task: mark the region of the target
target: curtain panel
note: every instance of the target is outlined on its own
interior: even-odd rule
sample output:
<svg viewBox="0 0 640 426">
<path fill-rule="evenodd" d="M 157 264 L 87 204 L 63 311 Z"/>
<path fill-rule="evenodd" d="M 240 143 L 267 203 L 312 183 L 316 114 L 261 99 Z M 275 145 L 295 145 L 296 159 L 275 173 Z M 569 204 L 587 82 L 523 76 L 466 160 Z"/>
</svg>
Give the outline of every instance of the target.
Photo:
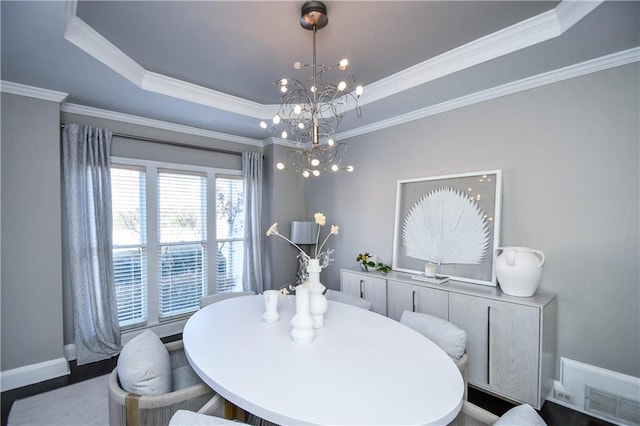
<svg viewBox="0 0 640 426">
<path fill-rule="evenodd" d="M 63 147 L 64 219 L 66 223 L 67 252 L 65 253 L 73 301 L 74 332 L 78 366 L 109 358 L 119 353 L 121 345 L 112 263 L 112 212 L 110 178 L 111 131 L 71 123 L 65 125 L 63 133 Z"/>
<path fill-rule="evenodd" d="M 244 194 L 244 215 L 245 219 L 244 230 L 245 234 L 244 241 L 243 287 L 245 291 L 251 290 L 261 294 L 263 290 L 263 264 L 262 257 L 264 236 L 262 220 L 262 154 L 254 152 L 243 152 L 242 157 L 242 170 Z"/>
</svg>

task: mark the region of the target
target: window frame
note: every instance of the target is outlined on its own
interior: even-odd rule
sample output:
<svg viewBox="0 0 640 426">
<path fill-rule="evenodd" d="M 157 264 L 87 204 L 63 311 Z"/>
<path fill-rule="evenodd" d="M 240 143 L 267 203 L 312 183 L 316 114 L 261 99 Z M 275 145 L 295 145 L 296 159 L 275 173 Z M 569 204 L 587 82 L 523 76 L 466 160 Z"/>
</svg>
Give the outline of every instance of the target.
<svg viewBox="0 0 640 426">
<path fill-rule="evenodd" d="M 123 327 L 123 331 L 152 327 L 168 323 L 184 320 L 193 314 L 193 312 L 162 318 L 160 317 L 158 251 L 160 246 L 158 228 L 158 172 L 169 171 L 180 173 L 197 173 L 206 175 L 206 216 L 208 220 L 206 228 L 207 260 L 207 294 L 214 294 L 217 290 L 217 268 L 216 249 L 218 242 L 216 235 L 216 177 L 234 177 L 239 176 L 242 180 L 242 171 L 240 170 L 211 167 L 114 156 L 111 160 L 111 167 L 139 168 L 145 172 L 145 195 L 147 219 L 146 224 L 147 284 L 147 318 L 146 322 Z"/>
</svg>

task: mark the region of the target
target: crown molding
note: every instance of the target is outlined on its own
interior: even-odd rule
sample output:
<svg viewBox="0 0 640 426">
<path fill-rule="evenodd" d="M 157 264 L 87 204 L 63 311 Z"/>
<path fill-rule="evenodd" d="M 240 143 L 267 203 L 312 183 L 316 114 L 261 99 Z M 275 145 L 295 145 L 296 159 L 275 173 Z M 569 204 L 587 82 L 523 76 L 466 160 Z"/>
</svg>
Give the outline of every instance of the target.
<svg viewBox="0 0 640 426">
<path fill-rule="evenodd" d="M 335 138 L 341 140 L 396 126 L 412 121 L 493 99 L 565 80 L 604 70 L 640 61 L 640 48 L 637 47 L 562 68 L 498 86 L 424 108 L 405 114 L 337 134 Z"/>
<path fill-rule="evenodd" d="M 157 129 L 171 131 L 225 141 L 260 147 L 264 146 L 263 141 L 234 135 L 202 129 L 184 125 L 127 114 L 100 109 L 76 104 L 64 103 L 61 107 L 61 111 L 76 114 L 126 123 L 149 127 Z"/>
<path fill-rule="evenodd" d="M 64 38 L 107 66 L 128 80 L 140 87 L 142 86 L 146 70 L 136 62 L 78 17 L 74 15 L 67 23 L 64 35 Z"/>
<path fill-rule="evenodd" d="M 602 2 L 602 0 L 579 2 L 564 0 L 554 9 L 543 13 L 488 35 L 413 66 L 369 85 L 365 87 L 366 97 L 362 97 L 361 105 L 365 105 L 445 76 L 531 46 L 558 36 L 584 17 Z"/>
<path fill-rule="evenodd" d="M 64 101 L 68 95 L 67 93 L 60 92 L 24 85 L 17 83 L 2 80 L 0 83 L 0 90 L 1 92 L 30 97 L 48 101 L 58 102 L 59 103 Z"/>
<path fill-rule="evenodd" d="M 563 0 L 555 9 L 548 11 L 459 47 L 368 85 L 364 88 L 366 95 L 361 98 L 360 104 L 365 105 L 447 75 L 556 37 L 560 35 L 599 5 L 603 0 L 576 1 Z M 278 105 L 265 105 L 146 70 L 132 59 L 76 16 L 69 17 L 64 37 L 69 41 L 142 89 L 161 94 L 262 120 L 272 117 L 278 110 Z M 70 0 L 67 6 L 68 14 L 75 13 L 75 0 Z M 346 107 L 348 111 L 355 107 L 355 102 L 349 102 Z"/>
</svg>

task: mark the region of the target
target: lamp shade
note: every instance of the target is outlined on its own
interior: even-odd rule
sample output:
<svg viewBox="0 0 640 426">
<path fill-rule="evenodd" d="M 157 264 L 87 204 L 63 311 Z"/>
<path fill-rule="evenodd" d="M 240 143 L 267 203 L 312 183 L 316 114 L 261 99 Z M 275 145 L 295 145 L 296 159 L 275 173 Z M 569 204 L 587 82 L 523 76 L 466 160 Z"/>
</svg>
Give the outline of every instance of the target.
<svg viewBox="0 0 640 426">
<path fill-rule="evenodd" d="M 316 244 L 315 235 L 315 223 L 312 221 L 292 221 L 291 224 L 291 233 L 290 231 L 291 241 L 297 244 Z"/>
</svg>

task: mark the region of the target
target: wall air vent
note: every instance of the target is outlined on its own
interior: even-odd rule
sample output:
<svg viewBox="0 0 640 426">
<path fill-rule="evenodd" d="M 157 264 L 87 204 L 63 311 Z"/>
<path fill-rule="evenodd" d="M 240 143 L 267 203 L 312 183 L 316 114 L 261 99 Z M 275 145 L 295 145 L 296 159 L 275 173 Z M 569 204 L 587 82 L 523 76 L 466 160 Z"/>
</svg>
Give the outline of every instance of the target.
<svg viewBox="0 0 640 426">
<path fill-rule="evenodd" d="M 611 420 L 618 424 L 632 425 L 636 425 L 640 426 L 640 401 L 635 401 L 586 385 L 585 388 L 585 411 Z"/>
</svg>

